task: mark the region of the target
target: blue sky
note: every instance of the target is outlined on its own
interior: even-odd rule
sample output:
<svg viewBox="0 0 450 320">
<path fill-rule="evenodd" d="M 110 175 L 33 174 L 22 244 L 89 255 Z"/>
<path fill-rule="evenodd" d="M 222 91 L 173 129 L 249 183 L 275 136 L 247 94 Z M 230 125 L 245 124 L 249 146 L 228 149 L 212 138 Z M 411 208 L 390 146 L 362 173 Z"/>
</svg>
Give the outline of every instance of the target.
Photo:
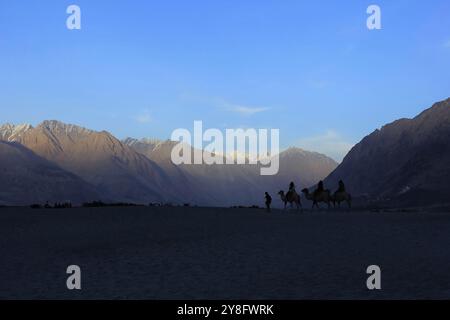
<svg viewBox="0 0 450 320">
<path fill-rule="evenodd" d="M 169 138 L 175 128 L 192 128 L 194 120 L 202 120 L 207 128 L 280 128 L 281 147 L 298 146 L 328 154 L 339 160 L 347 149 L 366 135 L 386 123 L 402 117 L 412 117 L 433 103 L 450 96 L 450 2 L 446 0 L 420 1 L 402 0 L 376 1 L 271 1 L 267 0 L 151 1 L 56 0 L 24 1 L 0 0 L 0 98 L 1 122 L 36 124 L 46 119 L 55 119 L 99 130 L 107 130 L 118 136 Z M 66 8 L 73 3 L 81 7 L 83 29 L 70 31 L 66 27 Z M 379 4 L 382 14 L 382 29 L 369 31 L 366 26 L 367 8 L 371 4 Z"/>
</svg>

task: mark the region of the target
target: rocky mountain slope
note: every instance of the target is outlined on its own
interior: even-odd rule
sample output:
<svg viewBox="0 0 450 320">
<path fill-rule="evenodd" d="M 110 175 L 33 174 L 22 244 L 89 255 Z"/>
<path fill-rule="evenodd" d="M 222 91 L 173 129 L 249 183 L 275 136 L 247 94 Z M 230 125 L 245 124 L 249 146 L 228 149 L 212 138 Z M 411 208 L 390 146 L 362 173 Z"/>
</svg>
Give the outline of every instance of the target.
<svg viewBox="0 0 450 320">
<path fill-rule="evenodd" d="M 450 138 L 450 98 L 434 105 L 412 119 L 401 119 L 387 125 L 367 136 L 350 151 L 341 164 L 325 181 L 327 186 L 336 186 L 339 179 L 344 179 L 348 187 L 355 196 L 363 196 L 371 200 L 381 202 L 387 202 L 399 205 L 426 205 L 450 202 Z"/>
<path fill-rule="evenodd" d="M 75 175 L 62 169 L 53 163 L 44 159 L 18 143 L 0 141 L 0 205 L 16 205 L 38 203 L 71 201 L 75 204 L 93 200 L 100 197 L 95 188 Z"/>
<path fill-rule="evenodd" d="M 121 142 L 109 133 L 105 131 L 97 132 L 73 125 L 66 124 L 56 121 L 44 121 L 35 128 L 31 127 L 15 136 L 5 137 L 8 141 L 13 141 L 21 144 L 40 156 L 75 174 L 96 187 L 104 195 L 117 201 L 136 201 L 134 202 L 165 200 L 167 195 L 164 193 L 164 189 L 171 185 L 164 171 L 147 158 Z"/>
</svg>

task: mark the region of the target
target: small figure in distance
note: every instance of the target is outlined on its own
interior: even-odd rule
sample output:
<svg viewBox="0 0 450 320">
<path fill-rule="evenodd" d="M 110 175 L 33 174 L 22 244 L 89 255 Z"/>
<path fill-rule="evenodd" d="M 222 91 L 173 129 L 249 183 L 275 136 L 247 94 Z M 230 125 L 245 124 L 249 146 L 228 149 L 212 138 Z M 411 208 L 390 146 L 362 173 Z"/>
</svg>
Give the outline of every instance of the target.
<svg viewBox="0 0 450 320">
<path fill-rule="evenodd" d="M 271 212 L 271 208 L 272 198 L 267 191 L 266 193 L 265 191 L 265 202 L 267 210 L 267 212 Z"/>
</svg>

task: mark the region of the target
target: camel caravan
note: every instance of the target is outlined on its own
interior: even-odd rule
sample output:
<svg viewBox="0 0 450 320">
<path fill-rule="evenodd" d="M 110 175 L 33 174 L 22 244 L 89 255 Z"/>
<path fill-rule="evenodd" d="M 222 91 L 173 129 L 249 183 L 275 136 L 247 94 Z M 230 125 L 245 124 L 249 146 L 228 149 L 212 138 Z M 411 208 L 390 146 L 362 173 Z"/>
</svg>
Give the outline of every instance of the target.
<svg viewBox="0 0 450 320">
<path fill-rule="evenodd" d="M 320 210 L 319 203 L 325 203 L 329 209 L 332 203 L 334 208 L 338 207 L 339 208 L 341 207 L 341 203 L 343 202 L 347 203 L 348 208 L 350 209 L 352 204 L 352 199 L 351 194 L 346 191 L 344 183 L 341 179 L 339 182 L 338 190 L 332 194 L 330 190 L 324 188 L 323 181 L 320 181 L 315 191 L 311 193 L 311 192 L 306 188 L 301 191 L 304 195 L 307 200 L 312 201 L 312 210 L 316 207 Z M 284 204 L 284 209 L 287 209 L 287 203 L 291 204 L 290 205 L 292 209 L 295 205 L 297 209 L 303 209 L 300 196 L 295 189 L 295 185 L 292 181 L 289 186 L 289 190 L 286 194 L 282 189 L 278 194 Z M 266 194 L 266 206 L 269 212 L 270 208 L 271 199 L 267 192 Z M 269 202 L 268 196 L 270 200 Z"/>
</svg>

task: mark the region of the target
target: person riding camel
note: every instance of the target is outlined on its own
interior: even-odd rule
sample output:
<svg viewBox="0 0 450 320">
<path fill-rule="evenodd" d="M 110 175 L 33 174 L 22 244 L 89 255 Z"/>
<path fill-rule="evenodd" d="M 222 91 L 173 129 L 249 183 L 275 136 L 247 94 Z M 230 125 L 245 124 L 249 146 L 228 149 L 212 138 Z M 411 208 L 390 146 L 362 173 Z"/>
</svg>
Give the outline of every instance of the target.
<svg viewBox="0 0 450 320">
<path fill-rule="evenodd" d="M 339 187 L 338 186 L 338 191 L 336 192 L 343 193 L 341 192 L 346 192 L 346 190 L 344 182 L 341 179 L 338 183 Z"/>
<path fill-rule="evenodd" d="M 314 192 L 314 196 L 316 196 L 323 192 L 324 192 L 324 186 L 323 181 L 320 181 L 318 184 L 317 188 Z"/>
<path fill-rule="evenodd" d="M 295 186 L 294 182 L 291 182 L 289 186 L 289 189 L 288 194 L 294 194 L 296 193 Z"/>
</svg>

